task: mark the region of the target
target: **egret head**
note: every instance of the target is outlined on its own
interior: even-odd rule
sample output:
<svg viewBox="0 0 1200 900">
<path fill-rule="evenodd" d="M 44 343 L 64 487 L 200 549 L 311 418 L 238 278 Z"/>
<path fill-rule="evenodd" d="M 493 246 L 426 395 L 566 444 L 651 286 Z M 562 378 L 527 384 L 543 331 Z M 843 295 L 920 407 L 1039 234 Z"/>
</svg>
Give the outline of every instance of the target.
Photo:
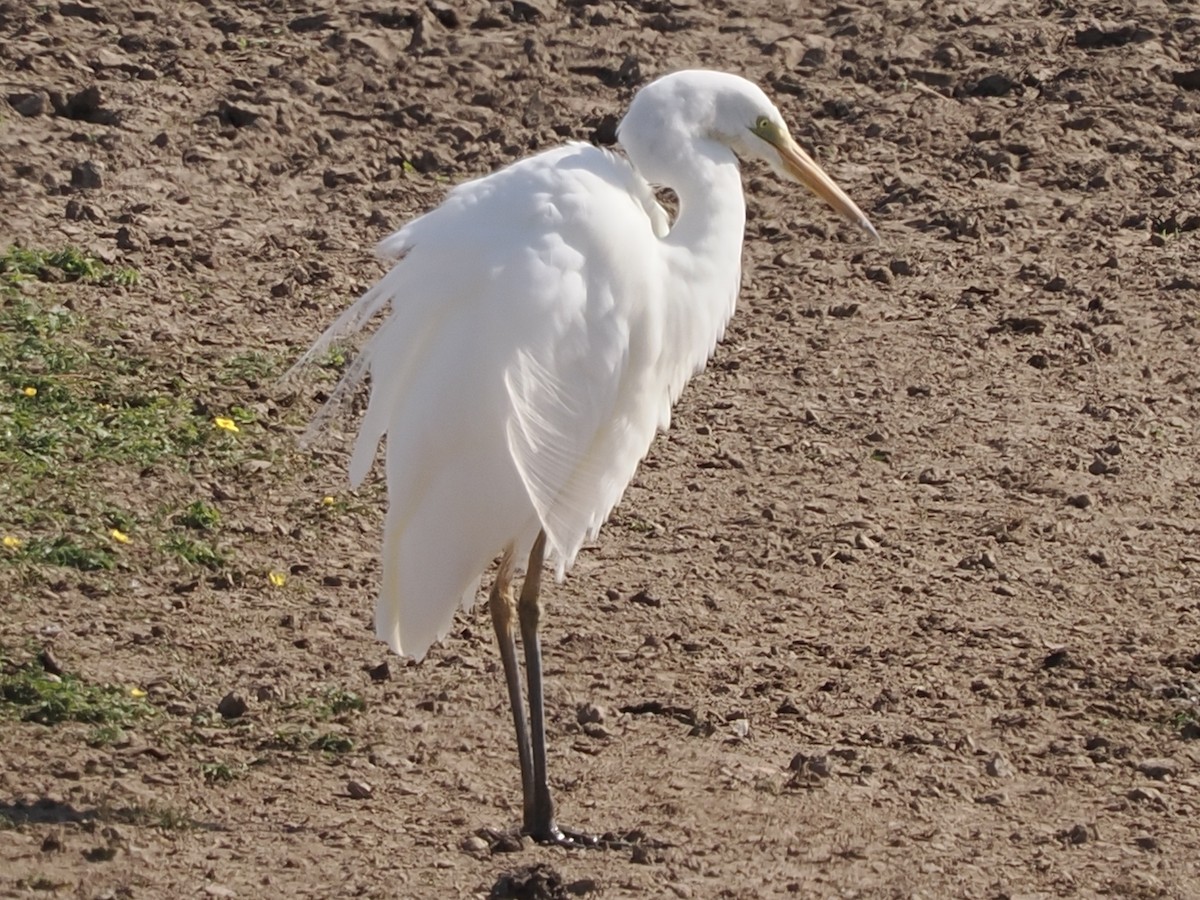
<svg viewBox="0 0 1200 900">
<path fill-rule="evenodd" d="M 878 241 L 878 234 L 866 216 L 832 179 L 791 136 L 786 124 L 775 108 L 767 101 L 768 111 L 760 112 L 748 127 L 751 137 L 745 140 L 749 153 L 765 160 L 781 178 L 799 182 L 823 200 L 846 220 L 860 227 Z"/>
<path fill-rule="evenodd" d="M 670 157 L 684 148 L 671 146 L 675 137 L 692 141 L 708 139 L 730 148 L 738 156 L 763 160 L 783 179 L 800 182 L 846 219 L 878 239 L 877 233 L 865 215 L 847 195 L 794 140 L 780 112 L 760 88 L 737 75 L 695 69 L 666 75 L 639 91 L 619 129 L 619 138 L 641 169 L 653 158 L 652 167 L 667 173 L 678 161 Z M 656 181 L 653 173 L 644 172 L 649 180 Z"/>
</svg>

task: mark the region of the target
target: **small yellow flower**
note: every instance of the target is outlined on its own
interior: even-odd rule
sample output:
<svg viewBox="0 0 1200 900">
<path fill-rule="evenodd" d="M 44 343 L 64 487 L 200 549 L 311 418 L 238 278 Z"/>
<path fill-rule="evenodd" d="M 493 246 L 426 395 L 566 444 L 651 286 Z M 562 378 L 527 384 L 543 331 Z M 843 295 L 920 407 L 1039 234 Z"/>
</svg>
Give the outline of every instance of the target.
<svg viewBox="0 0 1200 900">
<path fill-rule="evenodd" d="M 287 577 L 285 573 L 275 570 L 270 571 L 268 576 L 270 584 L 276 587 L 281 587 L 286 583 Z"/>
<path fill-rule="evenodd" d="M 4 547 L 13 550 L 21 548 L 24 544 L 23 540 L 13 535 L 4 535 L 2 542 Z"/>
<path fill-rule="evenodd" d="M 119 543 L 126 544 L 130 542 L 130 537 L 125 533 L 113 527 L 110 532 L 111 538 Z"/>
<path fill-rule="evenodd" d="M 37 387 L 33 386 L 27 386 L 22 389 L 22 394 L 27 397 L 34 397 L 37 395 L 38 391 Z"/>
<path fill-rule="evenodd" d="M 324 496 L 321 501 L 324 506 L 330 506 L 334 505 L 335 501 L 334 497 L 330 496 Z"/>
<path fill-rule="evenodd" d="M 139 687 L 132 687 L 129 692 L 132 697 L 137 698 L 142 698 L 147 696 L 147 692 Z"/>
<path fill-rule="evenodd" d="M 240 430 L 236 423 L 232 419 L 224 417 L 215 417 L 213 421 L 214 426 L 220 429 L 236 433 Z"/>
</svg>

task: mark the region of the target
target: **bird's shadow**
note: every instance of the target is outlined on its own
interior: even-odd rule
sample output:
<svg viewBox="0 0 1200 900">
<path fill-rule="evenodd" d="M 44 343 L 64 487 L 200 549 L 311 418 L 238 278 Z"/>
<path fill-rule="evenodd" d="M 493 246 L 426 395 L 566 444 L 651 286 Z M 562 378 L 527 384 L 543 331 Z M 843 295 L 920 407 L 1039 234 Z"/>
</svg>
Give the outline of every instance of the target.
<svg viewBox="0 0 1200 900">
<path fill-rule="evenodd" d="M 86 827 L 90 825 L 123 825 L 219 832 L 228 830 L 227 826 L 220 823 L 199 821 L 169 807 L 154 804 L 138 805 L 118 805 L 100 804 L 88 807 L 78 807 L 69 802 L 62 802 L 43 796 L 30 803 L 19 801 L 0 801 L 0 823 L 7 827 L 58 825 L 74 824 Z"/>
</svg>

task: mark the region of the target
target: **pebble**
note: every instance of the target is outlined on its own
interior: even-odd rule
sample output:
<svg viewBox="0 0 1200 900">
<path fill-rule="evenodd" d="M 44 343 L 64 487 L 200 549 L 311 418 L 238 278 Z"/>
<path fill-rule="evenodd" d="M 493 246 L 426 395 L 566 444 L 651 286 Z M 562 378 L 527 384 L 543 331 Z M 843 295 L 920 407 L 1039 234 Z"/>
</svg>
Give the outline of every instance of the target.
<svg viewBox="0 0 1200 900">
<path fill-rule="evenodd" d="M 1000 778 L 1011 778 L 1015 774 L 1012 766 L 1002 754 L 997 753 L 990 757 L 985 765 L 985 770 L 989 776 Z"/>
<path fill-rule="evenodd" d="M 257 700 L 261 702 L 272 702 L 280 700 L 282 695 L 278 688 L 273 685 L 267 684 L 257 686 L 255 695 Z"/>
<path fill-rule="evenodd" d="M 578 705 L 576 712 L 576 716 L 577 722 L 581 725 L 590 723 L 599 724 L 604 723 L 607 717 L 606 712 L 603 707 L 590 703 Z"/>
<path fill-rule="evenodd" d="M 49 100 L 46 94 L 40 91 L 29 93 L 16 93 L 8 95 L 8 102 L 19 115 L 29 118 L 44 115 L 47 111 Z"/>
<path fill-rule="evenodd" d="M 77 189 L 84 190 L 100 189 L 104 183 L 104 167 L 102 163 L 90 160 L 86 160 L 75 165 L 71 172 L 71 186 Z"/>
<path fill-rule="evenodd" d="M 1138 771 L 1150 778 L 1157 780 L 1165 780 L 1178 775 L 1180 767 L 1178 762 L 1169 758 L 1155 758 L 1141 761 L 1137 765 Z"/>
<path fill-rule="evenodd" d="M 224 719 L 229 720 L 239 718 L 244 715 L 248 710 L 248 705 L 245 699 L 239 694 L 235 692 L 230 692 L 224 696 L 217 706 L 217 711 Z"/>
<path fill-rule="evenodd" d="M 360 800 L 372 798 L 373 793 L 373 789 L 371 785 L 364 781 L 352 779 L 347 782 L 346 787 L 347 792 L 351 798 Z"/>
<path fill-rule="evenodd" d="M 476 835 L 471 835 L 463 840 L 461 846 L 463 850 L 469 853 L 480 853 L 487 852 L 489 848 L 488 842 Z"/>
<path fill-rule="evenodd" d="M 1091 837 L 1090 833 L 1086 825 L 1080 824 L 1075 824 L 1066 834 L 1066 839 L 1072 844 L 1080 845 L 1087 842 Z"/>
<path fill-rule="evenodd" d="M 1137 802 L 1147 802 L 1162 803 L 1162 794 L 1159 790 L 1149 787 L 1137 787 L 1130 790 L 1126 795 L 1128 799 Z"/>
</svg>

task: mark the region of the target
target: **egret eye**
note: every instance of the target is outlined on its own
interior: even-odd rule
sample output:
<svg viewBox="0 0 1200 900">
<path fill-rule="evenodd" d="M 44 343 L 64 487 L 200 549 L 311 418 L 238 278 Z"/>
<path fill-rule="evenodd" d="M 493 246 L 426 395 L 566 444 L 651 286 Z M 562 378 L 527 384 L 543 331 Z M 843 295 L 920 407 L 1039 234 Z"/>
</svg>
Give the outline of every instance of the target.
<svg viewBox="0 0 1200 900">
<path fill-rule="evenodd" d="M 753 130 L 757 135 L 762 136 L 771 129 L 771 121 L 766 115 L 757 117 Z"/>
</svg>

